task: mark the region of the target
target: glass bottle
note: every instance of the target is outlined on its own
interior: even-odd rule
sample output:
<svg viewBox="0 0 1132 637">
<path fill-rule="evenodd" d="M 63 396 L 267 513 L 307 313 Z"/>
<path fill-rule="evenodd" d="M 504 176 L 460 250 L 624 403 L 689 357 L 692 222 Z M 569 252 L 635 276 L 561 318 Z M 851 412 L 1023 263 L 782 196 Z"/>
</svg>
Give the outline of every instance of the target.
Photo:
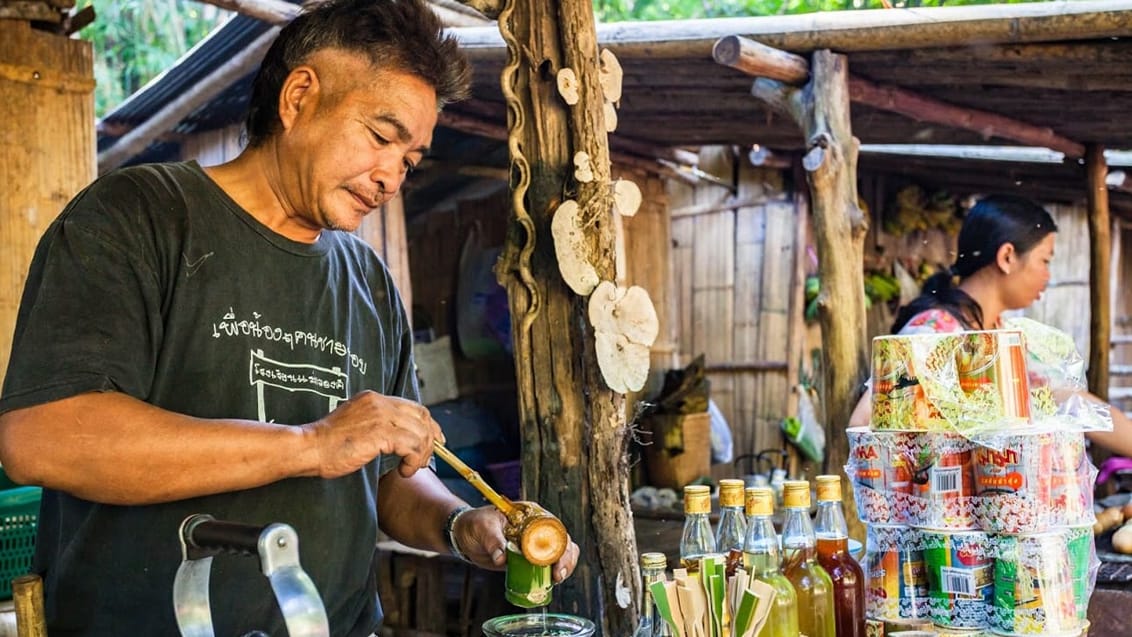
<svg viewBox="0 0 1132 637">
<path fill-rule="evenodd" d="M 799 617 L 798 621 L 800 632 L 810 637 L 836 637 L 835 624 L 833 586 L 830 576 L 817 561 L 816 539 L 810 516 L 810 491 L 808 481 L 784 481 L 783 502 L 786 513 L 782 537 L 784 574 L 794 586 L 798 600 Z"/>
<path fill-rule="evenodd" d="M 848 551 L 848 531 L 843 508 L 840 476 L 834 475 L 821 475 L 816 478 L 818 507 L 815 527 L 818 561 L 830 576 L 833 586 L 835 624 L 837 637 L 865 637 L 865 580 L 862 568 Z"/>
<path fill-rule="evenodd" d="M 709 487 L 702 485 L 689 485 L 684 488 L 684 506 L 685 520 L 680 545 L 681 566 L 692 572 L 698 572 L 700 557 L 716 552 L 715 540 L 710 523 L 711 500 Z"/>
<path fill-rule="evenodd" d="M 727 574 L 731 575 L 742 560 L 743 550 L 747 528 L 747 524 L 744 509 L 744 481 L 737 479 L 721 479 L 719 493 L 720 515 L 715 534 L 716 550 L 727 557 Z"/>
<path fill-rule="evenodd" d="M 776 593 L 768 620 L 756 637 L 799 637 L 797 596 L 794 587 L 781 571 L 781 556 L 778 538 L 772 521 L 775 497 L 774 491 L 769 487 L 755 487 L 746 489 L 746 512 L 749 517 L 748 529 L 744 546 L 744 564 L 752 579 L 757 579 L 772 587 Z"/>
<path fill-rule="evenodd" d="M 671 637 L 670 629 L 668 625 L 656 610 L 653 596 L 650 588 L 651 584 L 658 581 L 663 582 L 667 579 L 666 574 L 667 559 L 663 553 L 651 552 L 642 554 L 640 558 L 642 577 L 642 604 L 639 625 L 633 637 Z"/>
</svg>

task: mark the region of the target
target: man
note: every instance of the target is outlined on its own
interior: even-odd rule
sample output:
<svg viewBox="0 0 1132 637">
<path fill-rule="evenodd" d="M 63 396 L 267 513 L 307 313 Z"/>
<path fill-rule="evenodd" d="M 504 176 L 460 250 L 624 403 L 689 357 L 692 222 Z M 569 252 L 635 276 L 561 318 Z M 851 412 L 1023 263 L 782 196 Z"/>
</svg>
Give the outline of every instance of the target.
<svg viewBox="0 0 1132 637">
<path fill-rule="evenodd" d="M 408 321 L 387 269 L 366 245 L 347 233 L 396 193 L 406 175 L 427 151 L 440 107 L 468 92 L 468 65 L 422 0 L 332 0 L 308 10 L 280 33 L 255 80 L 247 124 L 249 148 L 229 164 L 203 170 L 194 162 L 129 168 L 102 177 L 75 198 L 44 235 L 30 269 L 0 405 L 0 461 L 14 480 L 45 486 L 34 569 L 44 575 L 49 632 L 55 637 L 66 635 L 176 635 L 171 590 L 180 555 L 177 527 L 195 512 L 248 524 L 288 523 L 298 532 L 302 562 L 323 597 L 333 635 L 370 635 L 381 623 L 373 566 L 378 525 L 394 539 L 429 550 L 453 550 L 480 566 L 499 569 L 504 563 L 503 517 L 490 507 L 469 510 L 426 468 L 441 430 L 417 400 Z M 266 579 L 244 558 L 221 557 L 213 563 L 211 601 L 217 635 L 241 635 L 254 630 L 286 634 Z M 573 543 L 553 571 L 557 581 L 571 574 L 577 560 Z"/>
</svg>

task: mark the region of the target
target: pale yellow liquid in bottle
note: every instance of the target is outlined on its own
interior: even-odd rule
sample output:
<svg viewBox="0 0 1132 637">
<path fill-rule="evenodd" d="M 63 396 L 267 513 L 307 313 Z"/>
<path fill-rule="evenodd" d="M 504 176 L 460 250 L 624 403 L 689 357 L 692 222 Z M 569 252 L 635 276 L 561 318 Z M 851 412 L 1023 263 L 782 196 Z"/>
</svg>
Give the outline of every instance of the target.
<svg viewBox="0 0 1132 637">
<path fill-rule="evenodd" d="M 800 632 L 808 637 L 835 637 L 835 623 L 833 599 L 833 585 L 830 577 L 817 561 L 815 548 L 784 548 L 784 574 L 795 589 L 799 611 L 798 626 Z"/>
<path fill-rule="evenodd" d="M 761 581 L 774 588 L 776 594 L 767 622 L 756 637 L 799 637 L 798 608 L 798 601 L 795 589 L 788 579 L 778 569 L 778 563 L 770 563 L 777 560 L 777 556 L 753 553 L 744 553 L 744 565 L 753 578 Z"/>
</svg>

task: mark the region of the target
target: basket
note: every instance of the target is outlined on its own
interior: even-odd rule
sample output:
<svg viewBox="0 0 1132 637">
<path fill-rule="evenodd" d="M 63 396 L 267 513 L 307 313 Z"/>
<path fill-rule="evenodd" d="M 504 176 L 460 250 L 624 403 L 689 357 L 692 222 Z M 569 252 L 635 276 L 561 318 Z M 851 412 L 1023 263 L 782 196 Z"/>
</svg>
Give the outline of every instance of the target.
<svg viewBox="0 0 1132 637">
<path fill-rule="evenodd" d="M 645 463 L 650 485 L 679 489 L 699 478 L 710 475 L 711 467 L 710 415 L 706 412 L 686 414 L 656 414 L 647 418 L 645 428 L 652 432 L 652 442 L 644 448 Z"/>
<path fill-rule="evenodd" d="M 31 568 L 34 551 L 42 489 L 40 487 L 29 486 L 0 490 L 0 599 L 10 599 L 12 594 L 11 583 L 12 579 L 28 573 Z"/>
</svg>

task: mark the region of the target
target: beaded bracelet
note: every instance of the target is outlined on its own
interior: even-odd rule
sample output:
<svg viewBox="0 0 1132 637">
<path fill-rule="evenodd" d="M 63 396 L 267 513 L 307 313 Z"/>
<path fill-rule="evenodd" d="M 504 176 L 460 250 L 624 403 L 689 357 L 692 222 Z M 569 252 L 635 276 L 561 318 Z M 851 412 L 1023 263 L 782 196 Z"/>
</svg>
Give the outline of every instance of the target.
<svg viewBox="0 0 1132 637">
<path fill-rule="evenodd" d="M 454 533 L 454 530 L 457 519 L 462 515 L 473 508 L 464 504 L 454 509 L 447 517 L 444 529 L 444 538 L 448 545 L 449 550 L 452 555 L 464 562 L 471 563 L 471 561 L 458 547 Z"/>
</svg>

